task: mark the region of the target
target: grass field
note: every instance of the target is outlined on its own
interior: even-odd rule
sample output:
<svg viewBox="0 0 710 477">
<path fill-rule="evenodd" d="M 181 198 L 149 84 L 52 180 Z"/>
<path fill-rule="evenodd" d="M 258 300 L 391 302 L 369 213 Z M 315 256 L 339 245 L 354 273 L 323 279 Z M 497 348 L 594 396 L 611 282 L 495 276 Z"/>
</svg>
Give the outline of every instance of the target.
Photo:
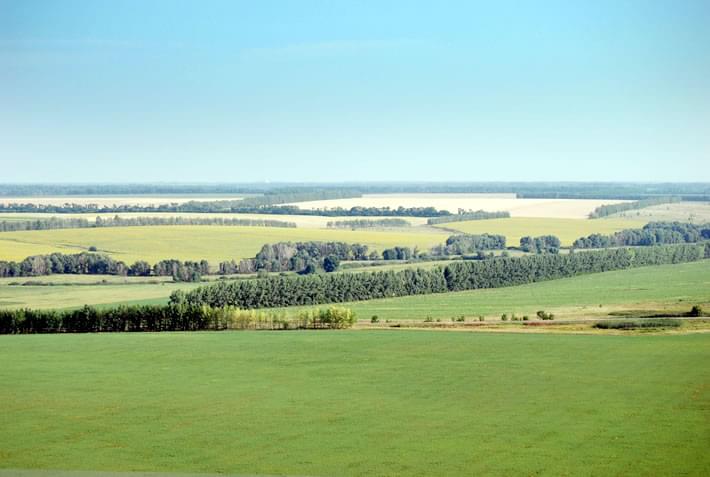
<svg viewBox="0 0 710 477">
<path fill-rule="evenodd" d="M 487 334 L 426 331 L 338 331 L 332 332 L 255 332 L 0 336 L 0 403 L 0 467 L 73 470 L 205 472 L 280 475 L 636 475 L 709 475 L 710 465 L 707 443 L 710 439 L 710 367 L 710 335 L 642 336 L 606 336 Z"/>
<path fill-rule="evenodd" d="M 688 311 L 694 303 L 706 304 L 705 308 L 710 307 L 710 260 L 699 262 L 657 266 L 593 274 L 512 287 L 372 300 L 345 304 L 355 311 L 359 319 L 368 319 L 375 314 L 382 320 L 423 320 L 429 316 L 445 320 L 462 315 L 471 318 L 483 315 L 490 319 L 498 319 L 502 313 L 534 316 L 537 310 L 553 311 L 559 319 L 589 318 L 605 316 L 610 312 L 631 309 Z"/>
<path fill-rule="evenodd" d="M 203 226 L 176 226 L 119 227 L 90 229 L 73 229 L 9 232 L 0 233 L 0 260 L 21 260 L 29 255 L 44 254 L 53 252 L 76 253 L 87 250 L 91 246 L 95 246 L 102 252 L 124 261 L 146 260 L 152 263 L 162 259 L 173 258 L 184 260 L 196 260 L 205 259 L 215 263 L 225 260 L 253 257 L 264 244 L 285 241 L 341 241 L 365 244 L 376 250 L 398 245 L 427 249 L 434 245 L 444 242 L 449 233 L 433 229 L 405 231 L 333 230 L 295 229 L 266 227 Z"/>
<path fill-rule="evenodd" d="M 504 313 L 528 314 L 532 316 L 539 309 L 551 310 L 560 318 L 593 317 L 624 309 L 662 309 L 687 311 L 693 303 L 710 304 L 710 261 L 640 268 L 589 275 L 513 287 L 355 302 L 350 305 L 362 320 L 377 314 L 381 320 L 422 320 L 429 316 L 446 320 L 459 315 L 474 317 L 482 314 L 492 318 Z M 80 306 L 84 304 L 101 305 L 128 303 L 166 303 L 170 293 L 177 288 L 186 290 L 202 284 L 182 284 L 169 282 L 161 284 L 54 286 L 6 286 L 10 282 L 19 279 L 5 279 L 0 287 L 0 307 L 63 308 Z M 77 277 L 69 276 L 65 280 L 70 281 Z M 398 264 L 391 267 L 400 268 L 404 266 Z M 382 270 L 379 266 L 371 270 Z"/>
<path fill-rule="evenodd" d="M 576 239 L 593 233 L 608 234 L 624 229 L 641 227 L 646 224 L 647 220 L 615 219 L 593 220 L 556 218 L 514 218 L 471 221 L 447 223 L 440 226 L 466 233 L 473 234 L 488 233 L 506 235 L 508 246 L 515 246 L 519 245 L 520 238 L 524 236 L 556 235 L 561 241 L 563 246 L 570 246 Z"/>
</svg>

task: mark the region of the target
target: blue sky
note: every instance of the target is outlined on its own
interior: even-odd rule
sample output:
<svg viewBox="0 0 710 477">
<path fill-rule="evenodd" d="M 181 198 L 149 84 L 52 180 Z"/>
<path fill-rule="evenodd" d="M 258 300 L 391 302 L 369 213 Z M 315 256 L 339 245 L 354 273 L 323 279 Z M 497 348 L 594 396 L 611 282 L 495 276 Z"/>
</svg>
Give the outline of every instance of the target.
<svg viewBox="0 0 710 477">
<path fill-rule="evenodd" d="M 0 0 L 0 182 L 25 181 L 243 181 L 456 180 L 574 180 L 709 181 L 710 169 L 710 1 L 487 2 L 345 1 L 64 1 Z"/>
</svg>

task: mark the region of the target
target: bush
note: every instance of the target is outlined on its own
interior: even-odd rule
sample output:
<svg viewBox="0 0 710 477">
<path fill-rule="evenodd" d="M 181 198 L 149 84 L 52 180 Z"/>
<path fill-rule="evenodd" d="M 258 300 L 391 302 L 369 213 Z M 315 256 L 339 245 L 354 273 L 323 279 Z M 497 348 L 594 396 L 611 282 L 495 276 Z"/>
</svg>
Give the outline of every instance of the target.
<svg viewBox="0 0 710 477">
<path fill-rule="evenodd" d="M 703 311 L 700 305 L 694 305 L 688 314 L 689 317 L 699 317 L 703 316 Z"/>
<path fill-rule="evenodd" d="M 371 318 L 371 323 L 378 323 L 379 321 L 379 317 L 377 315 L 373 315 Z"/>
<path fill-rule="evenodd" d="M 593 327 L 599 329 L 632 330 L 637 329 L 660 328 L 674 328 L 682 326 L 682 322 L 680 320 L 668 319 L 647 319 L 643 320 L 615 321 L 607 321 L 597 322 Z"/>
<path fill-rule="evenodd" d="M 508 321 L 508 317 L 505 313 L 501 315 L 501 320 L 504 321 Z"/>
<path fill-rule="evenodd" d="M 550 313 L 546 313 L 546 312 L 542 310 L 538 310 L 536 314 L 537 317 L 542 320 L 554 320 L 554 314 Z"/>
</svg>

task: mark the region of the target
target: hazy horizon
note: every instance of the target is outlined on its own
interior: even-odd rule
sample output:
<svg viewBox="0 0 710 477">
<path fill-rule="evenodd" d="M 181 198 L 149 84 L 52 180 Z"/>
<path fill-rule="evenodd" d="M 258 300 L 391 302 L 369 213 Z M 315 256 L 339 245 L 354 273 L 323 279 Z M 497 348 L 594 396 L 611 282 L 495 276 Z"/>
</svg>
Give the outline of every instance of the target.
<svg viewBox="0 0 710 477">
<path fill-rule="evenodd" d="M 672 2 L 524 2 L 502 5 L 462 2 L 413 3 L 409 2 L 190 2 L 88 1 L 56 2 L 0 0 L 0 183 L 159 183 L 528 182 L 710 182 L 710 3 L 702 1 Z"/>
</svg>

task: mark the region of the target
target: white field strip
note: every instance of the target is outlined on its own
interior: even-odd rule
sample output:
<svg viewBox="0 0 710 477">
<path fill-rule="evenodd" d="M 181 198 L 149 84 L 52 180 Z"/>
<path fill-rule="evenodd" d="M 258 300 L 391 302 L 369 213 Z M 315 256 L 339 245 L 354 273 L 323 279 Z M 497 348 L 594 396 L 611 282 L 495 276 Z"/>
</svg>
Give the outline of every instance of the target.
<svg viewBox="0 0 710 477">
<path fill-rule="evenodd" d="M 192 201 L 238 200 L 242 200 L 245 196 L 210 196 L 168 195 L 142 196 L 119 195 L 115 196 L 63 196 L 21 197 L 0 197 L 0 204 L 24 204 L 29 203 L 39 205 L 51 205 L 60 206 L 66 204 L 78 204 L 83 205 L 92 204 L 96 204 L 100 206 L 120 206 L 124 205 L 157 206 L 164 204 L 181 203 Z"/>
<path fill-rule="evenodd" d="M 493 197 L 481 194 L 372 194 L 357 198 L 326 200 L 294 203 L 292 204 L 304 209 L 329 209 L 340 207 L 347 209 L 357 206 L 370 207 L 431 207 L 456 213 L 459 208 L 468 210 L 507 211 L 514 217 L 565 218 L 574 218 L 583 219 L 599 205 L 626 202 L 619 200 L 572 199 L 519 199 L 512 197 Z"/>
</svg>

